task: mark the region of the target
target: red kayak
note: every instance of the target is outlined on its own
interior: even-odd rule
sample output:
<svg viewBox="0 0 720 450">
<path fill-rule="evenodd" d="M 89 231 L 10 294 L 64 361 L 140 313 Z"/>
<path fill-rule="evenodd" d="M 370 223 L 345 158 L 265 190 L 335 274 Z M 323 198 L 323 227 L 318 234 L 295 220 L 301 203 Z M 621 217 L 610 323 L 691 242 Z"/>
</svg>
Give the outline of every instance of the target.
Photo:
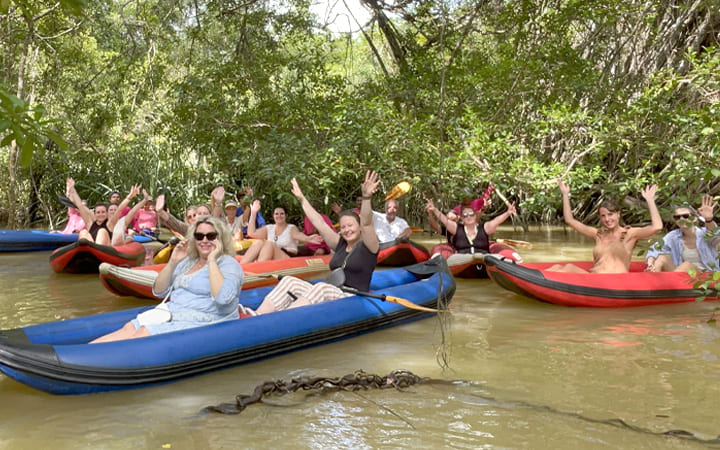
<svg viewBox="0 0 720 450">
<path fill-rule="evenodd" d="M 82 274 L 87 273 L 98 273 L 100 264 L 104 262 L 125 267 L 135 267 L 142 264 L 146 256 L 146 249 L 141 243 L 135 242 L 119 246 L 108 246 L 96 244 L 85 239 L 80 239 L 76 242 L 59 248 L 52 252 L 49 259 L 51 268 L 58 273 Z"/>
<path fill-rule="evenodd" d="M 401 238 L 392 241 L 380 244 L 377 260 L 377 265 L 382 266 L 405 266 L 426 261 L 430 258 L 430 254 L 425 247 L 406 238 Z"/>
<path fill-rule="evenodd" d="M 312 278 L 323 272 L 327 272 L 331 255 L 311 257 L 295 257 L 284 259 L 250 263 L 242 265 L 245 276 L 242 289 L 249 289 L 276 284 L 278 280 L 269 275 L 290 275 L 302 278 Z M 118 296 L 132 296 L 140 298 L 159 299 L 152 294 L 152 286 L 158 273 L 164 268 L 166 264 L 161 264 L 139 267 L 131 269 L 114 266 L 110 264 L 101 264 L 100 269 L 100 279 L 104 287 Z M 243 256 L 239 256 L 235 258 L 240 261 Z"/>
<path fill-rule="evenodd" d="M 708 300 L 718 300 L 718 290 L 712 288 L 708 293 L 693 287 L 694 282 L 686 272 L 666 272 L 656 273 L 644 272 L 646 266 L 644 262 L 631 262 L 629 273 L 614 274 L 574 273 L 552 272 L 544 270 L 557 263 L 519 263 L 492 256 L 485 256 L 485 262 L 490 278 L 501 287 L 527 297 L 551 303 L 568 306 L 597 307 L 624 307 L 693 302 L 701 298 Z M 592 267 L 593 262 L 571 262 L 587 271 Z"/>
<path fill-rule="evenodd" d="M 483 259 L 485 254 L 460 254 L 455 251 L 451 245 L 447 243 L 443 243 L 433 247 L 432 254 L 440 253 L 447 259 L 450 270 L 453 275 L 458 278 L 489 278 L 484 266 Z M 500 255 L 506 258 L 521 263 L 522 259 L 515 249 L 508 245 L 490 241 L 490 253 Z"/>
</svg>

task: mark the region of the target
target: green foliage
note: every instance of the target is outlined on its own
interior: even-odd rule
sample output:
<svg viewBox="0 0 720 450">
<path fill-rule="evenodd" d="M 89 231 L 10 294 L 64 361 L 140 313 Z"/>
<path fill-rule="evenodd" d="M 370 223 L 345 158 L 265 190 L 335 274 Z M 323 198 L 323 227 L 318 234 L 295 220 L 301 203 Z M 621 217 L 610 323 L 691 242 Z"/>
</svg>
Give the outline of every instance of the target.
<svg viewBox="0 0 720 450">
<path fill-rule="evenodd" d="M 308 0 L 236 2 L 173 2 L 146 0 L 130 3 L 63 0 L 60 9 L 40 1 L 0 0 L 1 79 L 0 132 L 4 144 L 15 138 L 27 167 L 17 168 L 16 180 L 16 209 L 31 223 L 48 221 L 62 209 L 53 199 L 67 176 L 75 176 L 81 194 L 93 201 L 104 199 L 111 188 L 126 189 L 138 182 L 155 194 L 167 191 L 171 209 L 206 201 L 211 188 L 222 183 L 232 195 L 251 185 L 266 208 L 283 203 L 297 219 L 301 211 L 289 192 L 289 180 L 296 176 L 311 201 L 326 212 L 333 201 L 350 206 L 366 169 L 379 170 L 386 190 L 401 180 L 409 180 L 414 188 L 404 199 L 405 215 L 413 224 L 423 220 L 426 195 L 449 207 L 465 196 L 479 195 L 490 182 L 509 200 L 517 202 L 522 223 L 560 221 L 560 200 L 555 179 L 563 176 L 572 186 L 576 218 L 594 221 L 597 204 L 605 198 L 621 200 L 629 206 L 623 215 L 628 223 L 648 221 L 639 192 L 647 183 L 658 183 L 661 210 L 681 201 L 697 203 L 704 192 L 718 196 L 720 57 L 715 36 L 703 37 L 704 48 L 666 41 L 665 60 L 654 45 L 672 23 L 673 5 L 658 3 L 559 0 L 551 2 L 454 2 L 418 1 L 387 3 L 393 27 L 381 29 L 374 23 L 361 36 L 333 35 L 319 29 L 310 13 Z M 43 205 L 36 218 L 17 205 Z M 14 208 L 10 199 L 1 199 L 0 210 Z M 504 203 L 495 199 L 492 214 L 504 209 Z"/>
</svg>

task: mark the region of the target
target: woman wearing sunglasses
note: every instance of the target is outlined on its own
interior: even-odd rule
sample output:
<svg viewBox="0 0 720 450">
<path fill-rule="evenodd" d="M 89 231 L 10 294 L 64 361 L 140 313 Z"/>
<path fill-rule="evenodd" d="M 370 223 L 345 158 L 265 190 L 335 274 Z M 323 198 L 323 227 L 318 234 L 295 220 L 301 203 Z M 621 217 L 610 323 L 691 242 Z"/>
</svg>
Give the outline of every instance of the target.
<svg viewBox="0 0 720 450">
<path fill-rule="evenodd" d="M 489 221 L 481 223 L 479 219 L 482 217 L 482 209 L 475 211 L 471 205 L 463 206 L 461 210 L 460 223 L 449 219 L 448 217 L 435 207 L 432 200 L 428 200 L 426 211 L 435 215 L 445 227 L 448 233 L 452 235 L 451 242 L 454 249 L 459 253 L 464 254 L 485 253 L 489 253 L 489 236 L 493 234 L 500 225 L 512 215 L 516 214 L 515 203 L 509 204 L 507 210 L 493 219 Z"/>
<path fill-rule="evenodd" d="M 171 314 L 167 322 L 141 325 L 137 318 L 125 324 L 121 329 L 97 339 L 91 343 L 97 343 L 137 338 L 186 329 L 238 318 L 238 299 L 243 280 L 243 272 L 240 265 L 234 257 L 235 252 L 230 231 L 220 219 L 212 217 L 202 217 L 191 226 L 186 239 L 177 244 L 168 263 L 158 275 L 153 286 L 153 293 L 160 298 L 170 295 L 171 302 L 166 303 Z"/>
<path fill-rule="evenodd" d="M 691 206 L 682 206 L 674 208 L 673 219 L 677 227 L 664 236 L 662 240 L 649 249 L 646 256 L 647 272 L 659 272 L 668 271 L 687 272 L 692 269 L 700 271 L 718 270 L 718 244 L 720 244 L 720 235 L 715 235 L 716 225 L 713 220 L 715 205 L 712 196 L 706 194 L 702 199 L 701 207 L 696 211 Z M 703 218 L 704 224 L 698 224 L 699 216 Z"/>
<path fill-rule="evenodd" d="M 562 194 L 564 220 L 572 228 L 583 235 L 595 240 L 593 255 L 594 265 L 589 269 L 590 273 L 628 273 L 633 250 L 640 239 L 648 238 L 662 229 L 662 220 L 655 202 L 656 185 L 649 186 L 642 190 L 641 194 L 647 203 L 651 218 L 651 224 L 643 227 L 632 227 L 624 225 L 619 208 L 615 203 L 607 200 L 601 203 L 598 210 L 602 227 L 598 228 L 586 225 L 577 220 L 573 216 L 569 198 L 571 188 L 559 178 L 557 182 Z M 552 271 L 582 273 L 589 273 L 573 264 L 557 264 L 546 270 Z"/>
</svg>

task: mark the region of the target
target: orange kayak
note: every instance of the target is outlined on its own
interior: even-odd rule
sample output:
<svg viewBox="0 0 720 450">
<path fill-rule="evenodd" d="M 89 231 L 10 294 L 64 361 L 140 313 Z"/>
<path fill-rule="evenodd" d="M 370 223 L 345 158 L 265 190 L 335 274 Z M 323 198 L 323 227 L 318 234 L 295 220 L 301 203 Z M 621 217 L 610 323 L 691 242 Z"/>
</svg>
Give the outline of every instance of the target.
<svg viewBox="0 0 720 450">
<path fill-rule="evenodd" d="M 276 284 L 278 280 L 272 275 L 279 276 L 291 275 L 301 278 L 311 278 L 329 270 L 328 265 L 331 255 L 303 257 L 295 257 L 279 260 L 274 260 L 244 264 L 243 268 L 245 275 L 243 290 Z M 104 287 L 118 296 L 132 296 L 140 298 L 159 299 L 152 294 L 152 286 L 157 275 L 165 266 L 165 264 L 159 264 L 129 269 L 109 264 L 101 264 L 100 269 L 100 279 Z M 235 258 L 239 261 L 243 257 L 239 256 Z"/>
</svg>

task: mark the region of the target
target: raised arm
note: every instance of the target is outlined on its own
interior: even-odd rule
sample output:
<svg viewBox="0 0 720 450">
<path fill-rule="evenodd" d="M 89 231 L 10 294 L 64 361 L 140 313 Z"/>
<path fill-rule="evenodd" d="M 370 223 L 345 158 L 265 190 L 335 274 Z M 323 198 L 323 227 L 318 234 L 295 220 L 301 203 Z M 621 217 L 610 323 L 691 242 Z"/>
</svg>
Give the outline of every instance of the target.
<svg viewBox="0 0 720 450">
<path fill-rule="evenodd" d="M 291 179 L 292 188 L 291 192 L 299 201 L 305 215 L 316 229 L 325 242 L 331 249 L 335 249 L 339 241 L 339 236 L 325 221 L 309 202 L 302 192 L 295 178 Z"/>
<path fill-rule="evenodd" d="M 137 202 L 125 217 L 126 217 L 126 221 L 132 221 L 137 212 L 141 210 L 144 206 L 147 201 L 150 200 L 150 196 L 145 189 L 142 189 L 143 199 Z M 131 191 L 131 195 L 132 197 L 136 196 L 141 186 L 136 184 Z M 118 209 L 118 213 L 115 213 L 119 216 L 120 212 Z M 134 192 L 136 188 L 138 191 Z"/>
<path fill-rule="evenodd" d="M 508 209 L 503 213 L 499 215 L 490 221 L 486 222 L 484 225 L 484 229 L 487 235 L 491 235 L 496 231 L 497 227 L 510 217 L 512 215 L 516 214 L 515 202 L 508 205 Z"/>
<path fill-rule="evenodd" d="M 655 202 L 655 195 L 657 188 L 657 184 L 651 186 L 647 186 L 642 190 L 641 194 L 648 204 L 648 208 L 651 216 L 651 224 L 644 227 L 633 227 L 631 230 L 635 238 L 642 239 L 649 237 L 662 230 L 663 225 L 661 217 Z"/>
<path fill-rule="evenodd" d="M 362 194 L 362 201 L 360 217 L 364 245 L 373 253 L 377 253 L 379 249 L 379 242 L 373 226 L 373 217 L 371 200 L 373 195 L 377 190 L 379 183 L 379 176 L 375 171 L 367 170 L 365 179 L 361 186 Z"/>
<path fill-rule="evenodd" d="M 108 229 L 114 229 L 115 225 L 122 216 L 122 212 L 128 205 L 131 199 L 135 197 L 140 193 L 141 185 L 133 185 L 130 190 L 129 194 L 125 197 L 119 205 L 117 210 L 113 216 L 108 218 L 108 224 L 107 222 Z M 139 208 L 138 209 L 137 204 L 127 215 L 126 224 L 130 224 L 129 223 L 132 219 Z M 144 206 L 144 201 L 139 204 Z M 142 193 L 145 193 L 144 189 Z"/>
<path fill-rule="evenodd" d="M 248 229 L 247 233 L 249 237 L 256 239 L 267 239 L 267 230 L 266 226 L 258 228 L 256 226 L 256 218 L 261 208 L 261 204 L 259 200 L 254 200 L 250 208 L 250 216 L 248 220 Z"/>
<path fill-rule="evenodd" d="M 83 204 L 81 199 L 75 188 L 75 182 L 73 178 L 66 178 L 66 196 L 75 204 L 77 209 L 79 213 L 86 225 L 87 229 L 90 229 L 92 224 L 94 221 L 94 214 L 87 206 Z"/>
<path fill-rule="evenodd" d="M 437 218 L 446 228 L 446 229 L 450 234 L 455 235 L 457 231 L 457 223 L 448 219 L 446 215 L 436 208 L 432 200 L 428 200 L 427 204 L 426 209 L 429 215 L 434 214 Z M 441 231 L 436 230 L 439 234 Z"/>
<path fill-rule="evenodd" d="M 563 216 L 566 223 L 569 226 L 580 233 L 586 236 L 594 239 L 597 235 L 597 228 L 586 225 L 577 220 L 573 216 L 569 198 L 570 192 L 570 187 L 559 178 L 557 182 L 562 194 L 563 210 Z"/>
<path fill-rule="evenodd" d="M 432 200 L 426 199 L 427 203 L 425 209 L 427 213 L 429 224 L 432 230 L 439 234 L 442 234 L 442 229 L 438 220 L 438 219 L 433 211 L 434 207 Z"/>
<path fill-rule="evenodd" d="M 225 191 L 224 186 L 219 186 L 212 190 L 211 197 L 211 213 L 213 217 L 219 218 L 224 215 L 223 201 L 225 196 Z"/>
</svg>

